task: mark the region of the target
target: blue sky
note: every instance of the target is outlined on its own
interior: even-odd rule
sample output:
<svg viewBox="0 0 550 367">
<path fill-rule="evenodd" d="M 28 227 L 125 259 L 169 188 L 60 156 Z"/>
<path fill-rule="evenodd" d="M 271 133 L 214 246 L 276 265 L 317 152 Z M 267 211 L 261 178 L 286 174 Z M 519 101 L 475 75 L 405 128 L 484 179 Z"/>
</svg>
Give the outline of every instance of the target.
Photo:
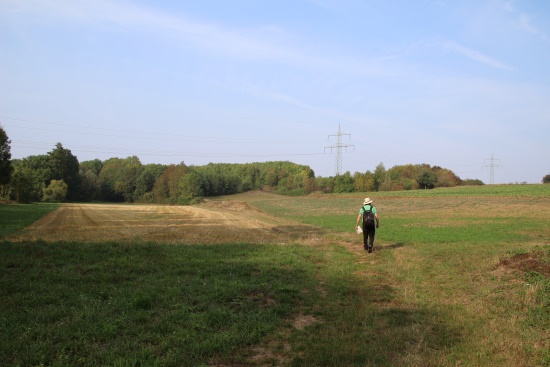
<svg viewBox="0 0 550 367">
<path fill-rule="evenodd" d="M 336 145 L 339 126 L 342 135 L 342 172 L 373 171 L 381 161 L 387 169 L 395 165 L 425 163 L 450 168 L 462 178 L 478 178 L 489 184 L 491 157 L 495 157 L 494 183 L 526 182 L 539 184 L 550 169 L 550 2 L 544 0 L 406 1 L 315 0 L 272 1 L 262 0 L 145 1 L 63 0 L 0 0 L 0 122 L 11 140 L 12 158 L 48 153 L 59 141 L 82 161 L 137 155 L 143 163 L 203 165 L 212 162 L 241 163 L 286 160 L 310 166 L 318 176 L 334 176 L 337 149 L 325 149 Z"/>
</svg>

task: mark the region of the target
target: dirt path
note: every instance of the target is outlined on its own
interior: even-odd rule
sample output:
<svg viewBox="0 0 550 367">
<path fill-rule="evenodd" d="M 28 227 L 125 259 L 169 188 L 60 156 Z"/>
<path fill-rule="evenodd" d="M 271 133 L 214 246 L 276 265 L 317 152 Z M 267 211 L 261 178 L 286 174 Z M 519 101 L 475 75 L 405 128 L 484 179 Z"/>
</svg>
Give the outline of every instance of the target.
<svg viewBox="0 0 550 367">
<path fill-rule="evenodd" d="M 136 240 L 194 244 L 247 242 L 260 243 L 285 243 L 299 239 L 314 240 L 322 236 L 323 230 L 316 227 L 301 224 L 273 217 L 252 208 L 244 202 L 230 201 L 217 201 L 194 206 L 143 205 L 115 204 L 66 204 L 33 224 L 11 238 L 11 240 L 82 241 L 123 241 Z"/>
</svg>

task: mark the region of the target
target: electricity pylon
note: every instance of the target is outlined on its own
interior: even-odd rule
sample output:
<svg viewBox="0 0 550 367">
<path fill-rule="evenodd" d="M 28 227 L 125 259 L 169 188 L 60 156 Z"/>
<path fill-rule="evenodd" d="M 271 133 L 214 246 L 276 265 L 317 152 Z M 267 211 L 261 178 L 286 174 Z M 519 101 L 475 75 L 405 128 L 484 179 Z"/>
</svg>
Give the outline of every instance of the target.
<svg viewBox="0 0 550 367">
<path fill-rule="evenodd" d="M 331 154 L 333 150 L 335 147 L 337 151 L 336 158 L 336 176 L 340 175 L 342 170 L 342 148 L 346 148 L 346 152 L 348 147 L 353 147 L 354 149 L 354 145 L 346 145 L 342 144 L 342 136 L 346 135 L 350 137 L 351 139 L 351 134 L 343 133 L 341 131 L 340 125 L 339 123 L 339 128 L 337 133 L 335 134 L 330 134 L 328 137 L 329 142 L 331 136 L 335 136 L 337 137 L 337 141 L 336 145 L 329 146 L 325 147 L 325 151 L 326 153 L 326 149 L 331 149 Z"/>
<path fill-rule="evenodd" d="M 490 160 L 490 164 L 482 166 L 484 167 L 482 168 L 490 168 L 490 184 L 494 184 L 494 169 L 496 168 L 503 167 L 503 166 L 499 164 L 495 164 L 495 161 L 499 161 L 500 163 L 500 159 L 496 158 L 493 157 L 493 153 L 491 156 L 491 158 L 487 159 L 484 160 L 486 161 Z"/>
</svg>

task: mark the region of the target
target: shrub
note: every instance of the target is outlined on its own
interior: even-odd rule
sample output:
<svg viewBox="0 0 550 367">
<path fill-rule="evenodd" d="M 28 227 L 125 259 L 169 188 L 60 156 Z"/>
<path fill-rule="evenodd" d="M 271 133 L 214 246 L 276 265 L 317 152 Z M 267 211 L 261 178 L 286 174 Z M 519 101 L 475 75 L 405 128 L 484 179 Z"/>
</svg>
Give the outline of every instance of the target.
<svg viewBox="0 0 550 367">
<path fill-rule="evenodd" d="M 483 181 L 482 181 L 478 179 L 466 179 L 462 181 L 462 185 L 464 186 L 473 185 L 484 185 Z"/>
<path fill-rule="evenodd" d="M 67 195 L 68 189 L 68 185 L 62 180 L 52 180 L 48 186 L 43 189 L 43 196 L 42 200 L 46 202 L 60 202 L 64 201 Z"/>
</svg>

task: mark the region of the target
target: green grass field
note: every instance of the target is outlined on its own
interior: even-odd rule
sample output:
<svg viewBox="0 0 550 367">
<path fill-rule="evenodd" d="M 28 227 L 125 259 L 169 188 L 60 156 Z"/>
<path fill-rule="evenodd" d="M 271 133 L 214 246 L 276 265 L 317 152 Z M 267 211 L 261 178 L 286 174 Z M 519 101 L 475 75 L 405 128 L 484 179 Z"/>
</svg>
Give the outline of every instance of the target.
<svg viewBox="0 0 550 367">
<path fill-rule="evenodd" d="M 331 230 L 321 242 L 284 245 L 230 244 L 181 246 L 152 243 L 0 243 L 0 361 L 13 366 L 484 366 L 546 366 L 550 364 L 550 224 L 550 185 L 508 185 L 402 192 L 288 197 L 257 195 L 234 196 L 269 213 Z M 372 255 L 362 252 L 360 239 L 352 231 L 363 196 L 372 196 L 382 221 Z M 9 214 L 7 207 L 0 206 L 0 220 Z"/>
<path fill-rule="evenodd" d="M 0 238 L 11 234 L 34 222 L 43 216 L 59 207 L 60 204 L 56 203 L 36 203 L 34 204 L 0 204 Z"/>
</svg>

